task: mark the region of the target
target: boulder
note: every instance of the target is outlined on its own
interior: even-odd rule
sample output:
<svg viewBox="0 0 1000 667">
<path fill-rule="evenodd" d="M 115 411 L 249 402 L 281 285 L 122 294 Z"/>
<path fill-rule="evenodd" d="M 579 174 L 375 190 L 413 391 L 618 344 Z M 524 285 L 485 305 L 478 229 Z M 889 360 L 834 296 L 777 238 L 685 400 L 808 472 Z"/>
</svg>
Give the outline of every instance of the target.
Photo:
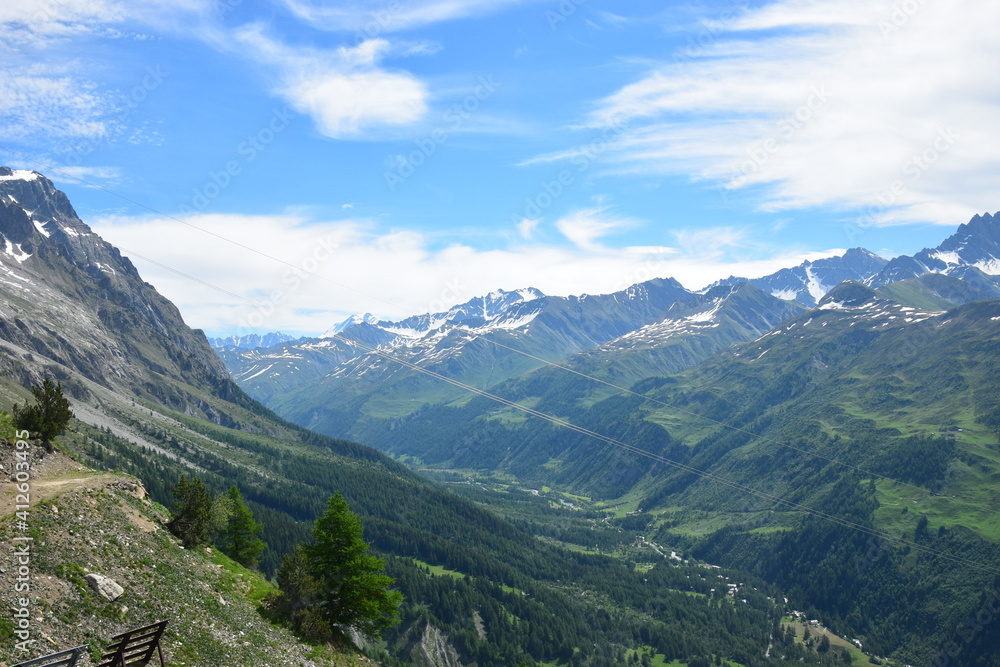
<svg viewBox="0 0 1000 667">
<path fill-rule="evenodd" d="M 95 592 L 108 601 L 113 601 L 119 598 L 124 593 L 124 589 L 116 582 L 109 578 L 99 574 L 91 573 L 84 576 L 88 584 Z"/>
</svg>

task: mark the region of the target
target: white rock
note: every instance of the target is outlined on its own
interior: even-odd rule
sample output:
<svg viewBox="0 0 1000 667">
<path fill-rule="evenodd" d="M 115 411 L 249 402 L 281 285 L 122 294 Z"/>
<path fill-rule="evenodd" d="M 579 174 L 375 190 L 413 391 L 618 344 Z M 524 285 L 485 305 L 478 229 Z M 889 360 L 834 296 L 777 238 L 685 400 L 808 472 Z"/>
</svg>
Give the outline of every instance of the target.
<svg viewBox="0 0 1000 667">
<path fill-rule="evenodd" d="M 124 593 L 124 589 L 116 582 L 109 578 L 99 574 L 91 573 L 84 576 L 88 584 L 95 592 L 108 601 L 114 601 Z"/>
</svg>

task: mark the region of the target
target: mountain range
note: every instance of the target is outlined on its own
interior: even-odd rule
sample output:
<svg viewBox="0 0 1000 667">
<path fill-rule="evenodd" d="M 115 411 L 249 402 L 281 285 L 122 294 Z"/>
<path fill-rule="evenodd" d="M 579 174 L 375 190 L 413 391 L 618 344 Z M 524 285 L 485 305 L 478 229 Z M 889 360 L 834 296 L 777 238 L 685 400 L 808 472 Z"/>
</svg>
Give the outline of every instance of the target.
<svg viewBox="0 0 1000 667">
<path fill-rule="evenodd" d="M 1000 367 L 1000 287 L 992 274 L 999 219 L 980 215 L 936 249 L 886 262 L 860 249 L 758 280 L 731 279 L 694 293 L 671 279 L 652 280 L 611 295 L 552 297 L 533 289 L 491 294 L 442 312 L 391 322 L 360 314 L 315 338 L 213 341 L 186 326 L 175 307 L 141 279 L 130 261 L 81 222 L 67 199 L 41 173 L 1 168 L 0 184 L 0 403 L 21 402 L 44 376 L 61 380 L 77 416 L 59 446 L 89 466 L 135 473 L 162 505 L 180 474 L 198 475 L 217 493 L 236 483 L 265 528 L 264 570 L 271 574 L 337 490 L 348 500 L 405 597 L 400 624 L 367 651 L 385 665 L 605 665 L 644 664 L 832 665 L 863 661 L 892 665 L 952 664 L 997 667 L 1000 635 L 969 621 L 991 605 L 1000 582 Z M 45 614 L 38 628 L 63 638 L 87 618 Z M 46 568 L 51 586 L 73 588 L 75 569 Z M 880 279 L 894 264 L 911 272 L 894 281 Z M 212 664 L 212 657 L 188 652 L 187 664 Z M 120 611 L 87 607 L 76 614 L 113 615 Z M 951 261 L 935 272 L 931 258 L 944 252 Z"/>
<path fill-rule="evenodd" d="M 30 400 L 29 388 L 47 378 L 59 379 L 76 416 L 58 442 L 59 449 L 93 468 L 128 472 L 140 478 L 155 502 L 172 505 L 171 489 L 182 475 L 198 476 L 215 495 L 236 484 L 265 529 L 264 572 L 272 576 L 283 556 L 308 537 L 310 522 L 323 511 L 326 498 L 339 491 L 364 523 L 366 541 L 386 559 L 386 568 L 404 595 L 400 623 L 366 651 L 386 667 L 537 664 L 619 665 L 632 658 L 705 661 L 721 655 L 746 664 L 769 650 L 770 630 L 786 612 L 779 591 L 749 573 L 723 568 L 712 571 L 746 583 L 746 605 L 705 607 L 703 600 L 717 593 L 703 561 L 670 562 L 593 508 L 567 516 L 550 491 L 522 492 L 515 512 L 491 508 L 455 489 L 432 482 L 367 446 L 316 434 L 282 419 L 244 393 L 230 377 L 203 333 L 186 326 L 176 308 L 142 279 L 131 262 L 82 222 L 63 193 L 38 172 L 1 168 L 0 187 L 0 408 Z M 102 511 L 100 519 L 64 510 L 67 502 L 91 506 L 80 482 L 76 499 L 60 496 L 58 471 L 50 471 L 45 502 L 32 507 L 39 531 L 32 562 L 47 589 L 77 592 L 59 597 L 58 614 L 38 600 L 32 629 L 49 637 L 90 637 L 100 645 L 122 627 L 160 620 L 149 615 L 179 606 L 105 604 L 79 586 L 82 574 L 99 555 L 130 590 L 169 590 L 172 577 L 182 577 L 185 595 L 205 595 L 190 606 L 204 622 L 177 624 L 198 635 L 192 642 L 172 635 L 164 648 L 171 663 L 210 665 L 247 651 L 246 642 L 226 636 L 226 649 L 213 648 L 212 632 L 234 632 L 236 614 L 220 610 L 230 603 L 211 588 L 231 575 L 216 576 L 216 565 L 201 558 L 185 558 L 163 531 L 134 542 L 127 536 L 135 527 L 98 525 L 98 520 L 144 522 L 149 508 Z M 267 649 L 297 665 L 304 649 L 284 632 L 259 630 L 269 617 L 258 612 L 251 635 L 290 644 Z M 537 315 L 537 320 L 577 322 L 578 337 L 563 342 L 566 350 L 590 340 L 571 299 Z M 611 330 L 662 306 L 650 295 L 645 305 L 609 305 Z M 823 662 L 817 653 L 787 643 L 787 652 L 810 663 Z M 305 664 L 343 664 L 339 651 L 327 661 L 317 648 Z M 14 438 L 9 415 L 0 414 L 0 438 Z M 3 516 L 0 531 L 6 536 L 17 531 L 13 516 Z M 73 532 L 87 526 L 90 548 L 81 549 Z M 13 587 L 6 587 L 0 600 L 15 608 Z M 160 573 L 154 565 L 170 562 L 180 570 Z M 0 621 L 0 636 L 11 638 L 9 621 Z M 5 640 L 0 660 L 14 660 Z M 228 620 L 213 625 L 211 608 Z M 659 560 L 637 569 L 633 560 Z M 251 602 L 240 594 L 240 615 Z M 13 451 L 5 439 L 1 451 Z"/>
<path fill-rule="evenodd" d="M 365 316 L 350 319 L 321 337 L 222 356 L 239 384 L 290 420 L 329 434 L 361 440 L 430 475 L 460 486 L 473 481 L 491 492 L 473 496 L 487 505 L 505 506 L 510 486 L 559 489 L 596 507 L 626 509 L 626 526 L 648 540 L 689 550 L 701 558 L 743 568 L 815 605 L 814 613 L 841 633 L 902 664 L 931 664 L 953 628 L 983 603 L 980 592 L 994 585 L 996 569 L 976 570 L 976 563 L 1000 563 L 1000 484 L 1000 368 L 1000 280 L 996 277 L 1000 216 L 977 216 L 934 249 L 887 261 L 861 249 L 752 280 L 732 278 L 695 293 L 663 278 L 609 296 L 568 299 L 500 292 L 487 298 L 493 310 L 471 302 L 450 313 L 412 318 L 406 326 Z M 994 664 L 1000 647 L 994 634 L 972 633 L 960 664 Z M 571 308 L 575 317 L 552 318 L 550 308 Z"/>
<path fill-rule="evenodd" d="M 859 247 L 838 256 L 809 262 L 758 279 L 728 278 L 696 293 L 672 279 L 654 279 L 606 296 L 550 297 L 533 288 L 512 292 L 498 291 L 438 313 L 416 315 L 394 323 L 367 314 L 350 317 L 317 338 L 298 339 L 256 348 L 230 346 L 219 351 L 234 378 L 245 391 L 292 421 L 337 437 L 358 437 L 365 432 L 364 421 L 401 418 L 426 406 L 468 400 L 468 391 L 426 375 L 425 370 L 483 390 L 536 371 L 545 377 L 545 364 L 561 362 L 579 372 L 623 383 L 687 368 L 728 346 L 753 339 L 806 308 L 815 307 L 833 287 L 850 280 L 877 288 L 932 275 L 919 285 L 925 296 L 918 303 L 946 307 L 993 296 L 1000 282 L 986 270 L 1000 271 L 1000 219 L 988 215 L 975 217 L 936 248 L 889 261 Z M 895 291 L 919 289 L 912 285 Z"/>
</svg>

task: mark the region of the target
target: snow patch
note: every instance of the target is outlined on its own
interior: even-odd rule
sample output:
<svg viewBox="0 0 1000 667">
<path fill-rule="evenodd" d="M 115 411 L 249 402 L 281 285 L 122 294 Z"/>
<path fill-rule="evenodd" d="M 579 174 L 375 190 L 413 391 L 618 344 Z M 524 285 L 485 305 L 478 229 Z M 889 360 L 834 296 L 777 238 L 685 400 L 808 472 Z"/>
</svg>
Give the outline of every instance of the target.
<svg viewBox="0 0 1000 667">
<path fill-rule="evenodd" d="M 33 224 L 37 231 L 45 237 L 48 238 L 50 237 L 50 231 L 46 230 L 44 224 L 36 220 L 32 219 Z"/>
<path fill-rule="evenodd" d="M 243 378 L 243 381 L 249 380 L 254 378 L 266 372 L 272 368 L 275 364 L 272 363 L 263 369 L 254 374 L 247 377 Z"/>
<path fill-rule="evenodd" d="M 962 261 L 957 252 L 937 252 L 929 256 L 950 265 L 958 265 L 962 263 Z"/>
<path fill-rule="evenodd" d="M 805 267 L 805 271 L 807 276 L 807 282 L 806 287 L 810 294 L 817 303 L 825 296 L 829 289 L 823 285 L 821 281 L 814 276 L 811 267 Z"/>
<path fill-rule="evenodd" d="M 12 244 L 9 240 L 5 239 L 6 246 L 4 252 L 9 255 L 19 263 L 22 263 L 32 255 L 27 253 L 22 250 L 20 244 Z"/>
<path fill-rule="evenodd" d="M 493 323 L 493 327 L 504 329 L 515 329 L 523 327 L 533 321 L 539 313 L 538 311 L 517 318 L 506 320 L 501 320 Z M 492 327 L 485 327 L 487 330 Z"/>
<path fill-rule="evenodd" d="M 771 292 L 771 296 L 775 297 L 782 300 L 790 301 L 795 300 L 798 294 L 797 290 L 789 289 L 785 289 L 783 290 L 776 290 Z"/>
<path fill-rule="evenodd" d="M 984 272 L 990 275 L 996 275 L 1000 274 L 1000 259 L 992 258 L 989 260 L 984 260 L 976 263 L 974 266 Z"/>
<path fill-rule="evenodd" d="M 0 181 L 20 180 L 27 181 L 33 181 L 39 178 L 39 174 L 29 170 L 12 170 L 12 175 L 0 176 Z"/>
<path fill-rule="evenodd" d="M 334 336 L 353 326 L 365 323 L 374 325 L 378 323 L 379 319 L 370 313 L 354 314 L 322 334 L 321 338 L 329 338 Z"/>
</svg>

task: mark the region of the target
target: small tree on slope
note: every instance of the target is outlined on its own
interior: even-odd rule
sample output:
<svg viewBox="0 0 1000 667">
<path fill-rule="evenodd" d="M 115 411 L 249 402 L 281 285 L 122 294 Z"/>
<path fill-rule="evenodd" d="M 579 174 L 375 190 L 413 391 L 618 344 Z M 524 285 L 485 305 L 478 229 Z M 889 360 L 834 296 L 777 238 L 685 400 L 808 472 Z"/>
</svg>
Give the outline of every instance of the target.
<svg viewBox="0 0 1000 667">
<path fill-rule="evenodd" d="M 68 400 L 63 395 L 61 382 L 53 383 L 50 379 L 46 378 L 41 385 L 34 386 L 31 391 L 36 401 L 35 405 L 14 405 L 12 411 L 13 420 L 17 428 L 27 430 L 32 433 L 37 433 L 47 444 L 53 438 L 63 432 L 73 414 Z"/>
<path fill-rule="evenodd" d="M 398 621 L 398 607 L 402 600 L 402 593 L 388 590 L 395 580 L 384 574 L 384 561 L 368 553 L 368 546 L 362 539 L 363 532 L 360 520 L 349 508 L 346 502 L 339 492 L 329 499 L 325 513 L 315 521 L 313 532 L 314 542 L 303 547 L 308 559 L 310 574 L 318 584 L 317 599 L 320 614 L 333 631 L 339 626 L 351 626 L 372 639 Z"/>
<path fill-rule="evenodd" d="M 198 478 L 188 478 L 183 474 L 172 490 L 176 500 L 173 512 L 174 516 L 167 524 L 168 529 L 180 539 L 186 548 L 207 545 L 211 539 L 214 528 L 212 512 L 212 498 L 204 483 Z"/>
<path fill-rule="evenodd" d="M 220 513 L 218 545 L 221 551 L 248 569 L 256 567 L 258 559 L 266 547 L 265 542 L 259 538 L 263 531 L 263 524 L 256 521 L 251 510 L 247 507 L 237 486 L 233 485 L 217 502 L 221 509 Z"/>
</svg>

